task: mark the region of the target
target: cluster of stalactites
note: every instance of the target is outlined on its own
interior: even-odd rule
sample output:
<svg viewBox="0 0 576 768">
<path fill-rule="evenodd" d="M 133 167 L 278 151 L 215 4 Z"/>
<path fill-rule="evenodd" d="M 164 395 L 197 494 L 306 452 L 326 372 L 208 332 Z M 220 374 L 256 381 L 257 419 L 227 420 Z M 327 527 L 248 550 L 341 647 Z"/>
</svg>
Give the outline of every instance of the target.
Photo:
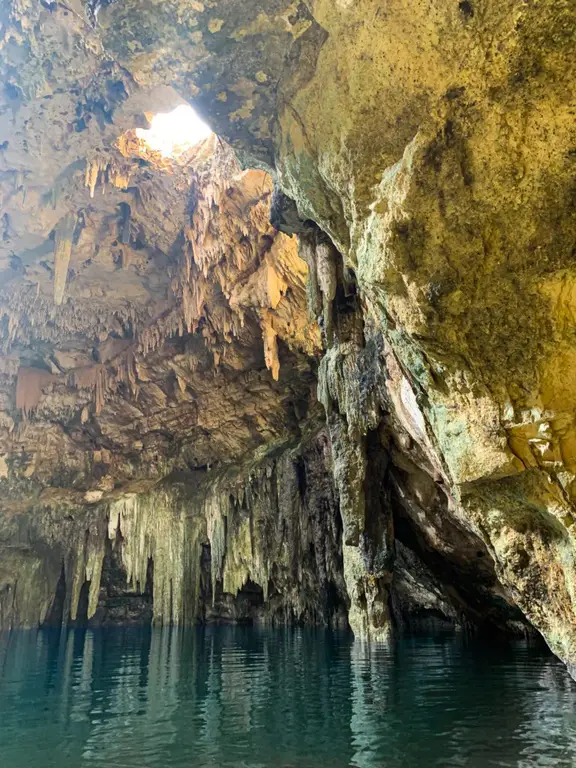
<svg viewBox="0 0 576 768">
<path fill-rule="evenodd" d="M 268 588 L 272 563 L 271 553 L 264 532 L 264 521 L 274 508 L 274 490 L 270 482 L 271 466 L 267 465 L 252 474 L 246 483 L 240 488 L 234 489 L 230 495 L 231 501 L 226 522 L 227 533 L 225 562 L 222 574 L 223 591 L 234 595 L 238 593 L 249 580 L 261 586 L 265 601 L 268 597 Z"/>
<path fill-rule="evenodd" d="M 94 405 L 96 414 L 100 413 L 105 405 L 107 393 L 121 383 L 126 385 L 133 396 L 137 396 L 139 390 L 133 346 L 131 345 L 106 364 L 100 363 L 75 369 L 71 371 L 68 377 L 71 385 L 78 389 L 88 390 L 94 392 Z"/>
<path fill-rule="evenodd" d="M 262 586 L 266 600 L 268 580 L 267 552 L 263 542 L 259 540 L 253 516 L 256 510 L 252 508 L 245 514 L 238 514 L 245 500 L 246 488 L 239 489 L 231 485 L 217 482 L 207 493 L 199 511 L 205 521 L 207 538 L 210 545 L 211 565 L 212 599 L 214 599 L 217 583 L 221 583 L 223 591 L 229 594 L 236 595 L 250 580 Z M 247 487 L 254 482 L 253 478 L 247 482 Z"/>
<path fill-rule="evenodd" d="M 3 356 L 9 354 L 16 343 L 21 347 L 30 346 L 39 341 L 57 345 L 66 336 L 85 335 L 88 327 L 91 331 L 94 342 L 105 333 L 122 335 L 127 327 L 132 328 L 141 324 L 146 316 L 145 312 L 132 305 L 112 309 L 103 304 L 90 305 L 85 302 L 71 302 L 56 306 L 52 298 L 48 298 L 39 293 L 37 284 L 22 284 L 9 292 L 5 291 L 0 297 L 0 322 L 5 329 L 0 339 L 0 351 Z"/>
<path fill-rule="evenodd" d="M 47 370 L 31 367 L 20 367 L 17 372 L 16 389 L 16 406 L 26 417 L 35 411 L 40 402 L 43 388 L 49 384 L 54 378 Z"/>
<path fill-rule="evenodd" d="M 212 601 L 214 602 L 217 581 L 222 581 L 224 561 L 227 547 L 226 534 L 226 521 L 230 508 L 230 494 L 225 491 L 215 490 L 208 494 L 204 502 L 203 509 L 206 525 L 206 531 L 211 550 L 211 571 Z"/>
<path fill-rule="evenodd" d="M 76 224 L 76 216 L 72 214 L 66 214 L 58 223 L 55 229 L 54 270 L 54 301 L 56 305 L 61 305 L 64 298 L 68 274 L 68 270 L 71 257 L 74 232 Z"/>
<path fill-rule="evenodd" d="M 284 298 L 289 285 L 301 289 L 305 278 L 305 268 L 285 236 L 275 233 L 268 220 L 271 179 L 262 171 L 242 172 L 229 149 L 222 149 L 199 173 L 194 183 L 198 198 L 185 233 L 182 265 L 172 287 L 181 300 L 178 305 L 146 326 L 139 328 L 135 318 L 128 318 L 136 331 L 136 342 L 117 359 L 72 371 L 62 377 L 70 385 L 93 392 L 96 415 L 102 411 L 109 391 L 124 381 L 134 397 L 138 394 L 139 359 L 159 349 L 168 338 L 200 331 L 217 367 L 227 344 L 242 333 L 247 312 L 252 312 L 261 328 L 265 363 L 276 381 L 279 376 L 278 336 L 287 321 L 279 322 L 275 311 Z M 0 308 L 8 320 L 7 349 L 15 338 L 26 341 L 23 332 L 28 324 L 35 329 L 45 324 L 47 313 L 54 318 L 59 332 L 76 330 L 75 323 L 67 323 L 84 310 L 75 303 L 64 303 L 77 219 L 76 215 L 68 214 L 61 218 L 54 230 L 54 307 L 48 309 L 40 296 L 29 297 L 21 308 Z M 98 183 L 111 183 L 123 189 L 128 184 L 129 171 L 108 156 L 98 155 L 87 161 L 85 180 L 92 196 Z M 43 387 L 50 383 L 57 384 L 61 377 L 53 370 L 52 376 L 39 372 L 18 381 L 17 406 L 27 415 L 37 407 Z M 87 408 L 82 406 L 82 420 L 86 420 Z M 52 339 L 41 331 L 42 338 Z"/>
<path fill-rule="evenodd" d="M 287 492 L 287 499 L 296 500 L 298 496 L 291 460 L 287 458 L 274 462 L 264 462 L 240 482 L 238 477 L 214 478 L 204 492 L 184 502 L 168 490 L 127 497 L 111 504 L 109 514 L 108 535 L 112 540 L 121 536 L 122 557 L 130 587 L 143 592 L 146 582 L 149 560 L 154 562 L 154 581 L 153 585 L 154 619 L 160 623 L 185 623 L 195 619 L 198 608 L 201 542 L 210 543 L 212 600 L 219 583 L 223 592 L 236 596 L 249 580 L 261 586 L 265 601 L 268 597 L 268 587 L 274 570 L 288 570 L 297 559 L 298 541 L 284 540 L 284 524 L 282 514 L 297 518 L 300 509 L 291 506 L 278 513 L 279 497 Z M 295 590 L 295 611 L 301 613 L 304 609 Z"/>
<path fill-rule="evenodd" d="M 308 308 L 311 317 L 315 319 L 322 315 L 327 344 L 331 343 L 333 335 L 333 316 L 332 307 L 336 292 L 338 280 L 338 274 L 337 270 L 340 257 L 335 247 L 318 228 L 311 229 L 300 235 L 300 254 L 309 267 L 307 288 Z"/>
<path fill-rule="evenodd" d="M 93 617 L 98 606 L 105 542 L 105 519 L 101 516 L 95 516 L 79 534 L 73 542 L 69 542 L 69 554 L 65 561 L 65 568 L 66 584 L 70 586 L 70 618 L 76 621 L 82 587 L 85 582 L 89 583 L 87 614 L 89 620 Z"/>
<path fill-rule="evenodd" d="M 89 189 L 91 198 L 94 198 L 96 188 L 99 183 L 103 185 L 104 191 L 106 183 L 110 183 L 117 188 L 123 190 L 127 189 L 130 181 L 131 170 L 129 164 L 118 164 L 114 159 L 104 156 L 96 156 L 86 161 L 85 184 Z"/>
<path fill-rule="evenodd" d="M 154 565 L 153 592 L 154 622 L 161 624 L 180 624 L 193 619 L 197 599 L 199 580 L 199 540 L 196 527 L 187 517 L 184 509 L 168 491 L 158 491 L 151 494 L 129 496 L 110 505 L 108 536 L 113 540 L 120 535 L 122 543 L 122 558 L 130 588 L 141 592 L 145 590 L 150 560 Z M 187 605 L 192 606 L 192 616 L 187 615 Z"/>
<path fill-rule="evenodd" d="M 275 461 L 267 460 L 255 467 L 239 483 L 237 478 L 227 483 L 226 478 L 213 484 L 204 504 L 203 511 L 207 524 L 207 535 L 211 545 L 213 590 L 217 578 L 223 592 L 236 595 L 249 581 L 262 587 L 264 601 L 268 601 L 271 584 L 277 594 L 282 594 L 281 602 L 287 618 L 302 617 L 312 621 L 318 607 L 318 592 L 323 579 L 337 579 L 329 556 L 319 550 L 318 554 L 321 565 L 305 563 L 304 557 L 310 555 L 310 542 L 320 534 L 314 532 L 313 511 L 308 508 L 302 498 L 294 459 L 288 452 Z M 322 521 L 316 521 L 316 525 L 323 526 L 321 537 L 327 553 L 330 548 L 330 514 L 336 514 L 335 504 L 325 499 L 320 503 L 332 505 L 330 513 L 324 505 L 325 514 Z M 314 582 L 313 586 L 307 581 L 311 572 Z"/>
<path fill-rule="evenodd" d="M 99 414 L 104 407 L 108 392 L 122 383 L 128 387 L 133 396 L 137 396 L 139 389 L 136 362 L 132 345 L 107 364 L 99 363 L 76 368 L 65 374 L 54 374 L 44 369 L 31 367 L 19 367 L 16 371 L 16 408 L 26 417 L 32 414 L 39 406 L 44 388 L 64 382 L 78 390 L 87 390 L 93 393 L 95 414 Z M 86 421 L 87 407 L 82 410 L 82 423 Z"/>
<path fill-rule="evenodd" d="M 388 610 L 388 592 L 389 572 L 369 565 L 363 548 L 366 537 L 367 513 L 366 484 L 368 465 L 366 438 L 369 431 L 377 428 L 382 418 L 382 411 L 386 404 L 386 396 L 378 382 L 386 382 L 381 352 L 374 344 L 369 350 L 364 342 L 363 318 L 358 306 L 351 299 L 344 313 L 333 306 L 340 280 L 342 296 L 352 299 L 350 275 L 340 255 L 322 231 L 311 229 L 300 236 L 301 253 L 309 265 L 308 301 L 311 314 L 322 313 L 327 350 L 320 364 L 318 376 L 318 398 L 325 408 L 332 446 L 334 482 L 338 490 L 343 528 L 343 549 L 344 575 L 350 601 L 349 620 L 354 632 L 382 639 L 391 631 Z M 376 545 L 385 553 L 389 547 L 389 530 Z"/>
<path fill-rule="evenodd" d="M 100 413 L 105 404 L 105 395 L 108 383 L 106 367 L 100 363 L 95 365 L 83 367 L 73 370 L 70 376 L 73 385 L 78 389 L 85 389 L 94 391 L 95 409 L 96 413 Z"/>
<path fill-rule="evenodd" d="M 132 496 L 113 503 L 110 508 L 109 536 L 112 540 L 118 533 L 122 538 L 122 559 L 126 570 L 128 583 L 131 589 L 141 592 L 145 591 L 149 562 L 153 560 L 155 569 L 154 578 L 154 620 L 163 623 L 178 622 L 181 605 L 178 596 L 182 589 L 183 537 L 180 530 L 175 536 L 175 528 L 179 528 L 183 521 L 175 519 L 171 508 L 166 504 L 151 505 L 146 497 Z M 176 598 L 173 603 L 172 595 Z"/>
<path fill-rule="evenodd" d="M 117 549 L 126 572 L 127 586 L 135 592 L 142 593 L 152 585 L 154 622 L 161 625 L 194 623 L 201 611 L 200 591 L 203 546 L 210 545 L 212 601 L 221 593 L 236 596 L 248 582 L 259 585 L 267 602 L 271 583 L 287 617 L 311 617 L 317 609 L 319 589 L 328 581 L 339 581 L 337 506 L 334 497 L 319 496 L 310 508 L 303 498 L 295 458 L 288 452 L 276 460 L 267 459 L 239 474 L 237 470 L 206 477 L 192 497 L 177 487 L 158 488 L 146 494 L 126 496 L 107 505 L 94 505 L 75 512 L 62 521 L 55 509 L 48 520 L 40 523 L 43 541 L 62 555 L 66 588 L 64 619 L 76 621 L 84 589 L 88 590 L 88 620 L 93 617 L 98 607 L 103 563 L 109 541 Z M 45 616 L 49 603 L 49 588 L 43 598 L 41 614 Z M 323 464 L 314 470 L 328 471 L 329 456 L 319 459 Z M 311 543 L 315 543 L 317 561 L 305 563 L 310 557 Z M 320 494 L 326 494 L 325 485 L 320 483 Z M 58 577 L 55 571 L 45 582 Z M 149 585 L 151 562 L 153 577 Z"/>
<path fill-rule="evenodd" d="M 67 213 L 56 225 L 54 233 L 54 301 L 56 305 L 61 305 L 64 299 L 72 251 L 74 231 L 76 226 L 77 216 L 72 213 Z M 98 156 L 86 161 L 85 184 L 90 189 L 90 197 L 93 198 L 97 184 L 102 182 L 104 189 L 106 183 L 111 183 L 117 188 L 124 190 L 128 187 L 130 176 L 129 167 L 119 165 L 111 159 Z"/>
<path fill-rule="evenodd" d="M 247 490 L 237 491 L 217 483 L 207 491 L 203 498 L 182 503 L 169 491 L 156 491 L 146 495 L 132 495 L 110 504 L 107 536 L 113 541 L 120 536 L 122 559 L 130 588 L 141 593 L 145 589 L 150 560 L 154 564 L 153 590 L 154 622 L 161 624 L 182 624 L 195 620 L 198 607 L 200 567 L 200 545 L 203 540 L 210 543 L 212 594 L 213 600 L 217 583 L 221 583 L 224 591 L 236 595 L 249 580 L 262 585 L 265 595 L 270 577 L 265 543 L 258 538 L 258 527 L 250 517 L 263 518 L 271 507 L 273 490 L 265 472 L 259 474 L 248 483 Z M 248 503 L 250 512 L 233 521 L 244 502 Z"/>
<path fill-rule="evenodd" d="M 201 318 L 209 314 L 203 333 L 208 344 L 214 351 L 216 364 L 219 355 L 216 349 L 218 336 L 223 336 L 228 343 L 238 336 L 245 322 L 245 313 L 249 309 L 255 313 L 261 328 L 266 366 L 277 381 L 279 374 L 277 331 L 274 326 L 272 313 L 284 296 L 288 284 L 270 246 L 276 235 L 269 222 L 269 201 L 272 185 L 270 177 L 262 171 L 241 171 L 230 150 L 220 148 L 218 161 L 211 164 L 209 173 L 200 173 L 194 184 L 198 195 L 189 225 L 185 229 L 186 247 L 181 272 L 174 288 L 181 294 L 185 328 L 190 332 L 196 331 Z M 218 285 L 227 304 L 220 306 L 211 306 L 208 314 L 206 306 L 214 285 Z M 238 286 L 245 281 L 248 289 L 242 293 Z"/>
</svg>

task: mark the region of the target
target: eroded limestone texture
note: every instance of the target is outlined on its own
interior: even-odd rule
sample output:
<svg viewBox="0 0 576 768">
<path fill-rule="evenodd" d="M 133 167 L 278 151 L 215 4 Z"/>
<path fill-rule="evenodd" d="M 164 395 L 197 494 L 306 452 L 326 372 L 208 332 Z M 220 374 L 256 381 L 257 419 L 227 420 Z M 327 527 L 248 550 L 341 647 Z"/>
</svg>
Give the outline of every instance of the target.
<svg viewBox="0 0 576 768">
<path fill-rule="evenodd" d="M 156 620 L 268 617 L 339 624 L 345 612 L 354 631 L 380 639 L 422 611 L 456 624 L 490 624 L 516 632 L 531 623 L 570 667 L 576 665 L 574 522 L 576 388 L 574 384 L 574 6 L 567 2 L 427 2 L 215 0 L 211 2 L 117 0 L 94 14 L 76 0 L 66 4 L 7 2 L 0 13 L 0 143 L 1 245 L 0 475 L 2 530 L 2 623 L 34 623 L 54 614 L 73 619 L 77 597 L 89 614 L 104 610 L 98 576 L 109 533 L 128 589 L 145 596 L 153 575 Z M 195 102 L 219 135 L 176 161 L 149 154 L 133 133 L 149 115 L 183 100 Z M 330 458 L 312 462 L 323 494 L 304 497 L 297 462 L 325 427 Z M 53 598 L 58 584 L 67 586 L 61 610 Z"/>
<path fill-rule="evenodd" d="M 165 624 L 189 624 L 201 620 L 243 620 L 279 623 L 301 623 L 340 627 L 347 626 L 347 595 L 343 579 L 340 514 L 330 475 L 330 448 L 326 435 L 320 434 L 301 449 L 287 447 L 277 459 L 268 458 L 210 477 L 187 478 L 187 483 L 172 482 L 145 494 L 134 494 L 108 504 L 63 511 L 33 509 L 6 522 L 1 534 L 11 542 L 3 551 L 15 553 L 3 566 L 4 587 L 0 598 L 2 628 L 18 625 L 32 626 L 61 620 L 107 622 L 111 611 L 110 598 L 120 595 L 141 596 L 140 615 L 123 617 Z M 153 613 L 150 617 L 146 595 L 151 594 Z M 109 571 L 102 575 L 103 563 Z"/>
<path fill-rule="evenodd" d="M 221 621 L 316 625 L 342 629 L 362 617 L 363 606 L 371 622 L 362 629 L 381 639 L 391 630 L 389 603 L 398 627 L 421 626 L 441 620 L 448 626 L 483 627 L 520 634 L 528 631 L 521 615 L 498 585 L 489 560 L 464 572 L 465 553 L 460 550 L 453 563 L 424 562 L 429 556 L 409 525 L 398 520 L 400 541 L 392 537 L 392 492 L 387 490 L 378 510 L 387 523 L 386 532 L 370 522 L 361 547 L 343 544 L 341 511 L 333 478 L 333 462 L 328 435 L 322 431 L 299 446 L 287 446 L 274 458 L 268 457 L 232 468 L 173 479 L 145 493 L 126 495 L 114 502 L 65 510 L 34 507 L 3 522 L 1 531 L 3 558 L 3 588 L 0 597 L 1 628 L 67 623 L 96 625 L 122 623 L 190 624 Z M 377 486 L 390 490 L 389 460 L 381 442 L 381 435 L 368 442 L 368 464 L 383 471 Z M 385 555 L 373 546 L 379 532 L 388 546 Z M 366 508 L 376 510 L 369 495 Z M 464 539 L 464 546 L 482 546 Z M 457 573 L 461 586 L 452 584 Z"/>
</svg>

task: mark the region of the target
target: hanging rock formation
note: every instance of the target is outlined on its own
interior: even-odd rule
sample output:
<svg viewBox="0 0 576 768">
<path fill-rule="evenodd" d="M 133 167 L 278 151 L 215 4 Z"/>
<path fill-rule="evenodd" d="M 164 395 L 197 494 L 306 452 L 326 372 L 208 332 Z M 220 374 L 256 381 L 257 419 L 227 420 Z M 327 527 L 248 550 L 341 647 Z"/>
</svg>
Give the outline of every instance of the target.
<svg viewBox="0 0 576 768">
<path fill-rule="evenodd" d="M 346 617 L 355 632 L 379 639 L 420 618 L 513 631 L 534 627 L 572 670 L 576 667 L 574 504 L 576 481 L 574 294 L 574 6 L 567 2 L 391 2 L 219 0 L 213 3 L 127 0 L 106 4 L 94 19 L 79 0 L 41 5 L 10 2 L 0 12 L 0 193 L 3 233 L 0 245 L 0 521 L 2 625 L 117 617 L 111 599 L 136 600 L 158 621 L 270 619 L 339 625 Z M 151 112 L 167 111 L 184 100 L 194 103 L 219 135 L 170 160 L 146 149 L 135 133 Z"/>
</svg>

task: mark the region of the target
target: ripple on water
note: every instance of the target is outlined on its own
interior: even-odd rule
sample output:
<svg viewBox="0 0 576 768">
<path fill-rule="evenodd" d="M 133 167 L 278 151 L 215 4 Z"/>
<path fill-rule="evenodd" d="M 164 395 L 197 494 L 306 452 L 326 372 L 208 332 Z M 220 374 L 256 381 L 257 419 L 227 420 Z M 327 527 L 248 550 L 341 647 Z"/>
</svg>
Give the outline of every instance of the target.
<svg viewBox="0 0 576 768">
<path fill-rule="evenodd" d="M 51 632 L 16 632 L 0 636 L 0 766 L 10 768 L 205 768 L 218 766 L 240 768 L 342 768 L 417 768 L 430 766 L 480 768 L 515 766 L 522 768 L 576 765 L 576 687 L 558 662 L 546 652 L 523 644 L 496 647 L 453 636 L 405 638 L 389 648 L 356 642 L 346 633 L 231 628 L 189 630 L 119 630 Z"/>
</svg>

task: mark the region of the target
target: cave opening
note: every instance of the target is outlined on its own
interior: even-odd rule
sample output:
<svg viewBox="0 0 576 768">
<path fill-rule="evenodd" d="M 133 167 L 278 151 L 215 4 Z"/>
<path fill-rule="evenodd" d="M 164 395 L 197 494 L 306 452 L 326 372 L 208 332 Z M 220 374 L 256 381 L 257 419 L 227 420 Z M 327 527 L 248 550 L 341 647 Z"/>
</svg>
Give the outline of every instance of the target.
<svg viewBox="0 0 576 768">
<path fill-rule="evenodd" d="M 165 157 L 178 157 L 202 141 L 213 135 L 212 130 L 189 104 L 181 104 L 171 111 L 166 113 L 157 113 L 151 117 L 149 128 L 136 128 L 136 134 L 146 145 L 151 150 L 158 152 Z"/>
</svg>

